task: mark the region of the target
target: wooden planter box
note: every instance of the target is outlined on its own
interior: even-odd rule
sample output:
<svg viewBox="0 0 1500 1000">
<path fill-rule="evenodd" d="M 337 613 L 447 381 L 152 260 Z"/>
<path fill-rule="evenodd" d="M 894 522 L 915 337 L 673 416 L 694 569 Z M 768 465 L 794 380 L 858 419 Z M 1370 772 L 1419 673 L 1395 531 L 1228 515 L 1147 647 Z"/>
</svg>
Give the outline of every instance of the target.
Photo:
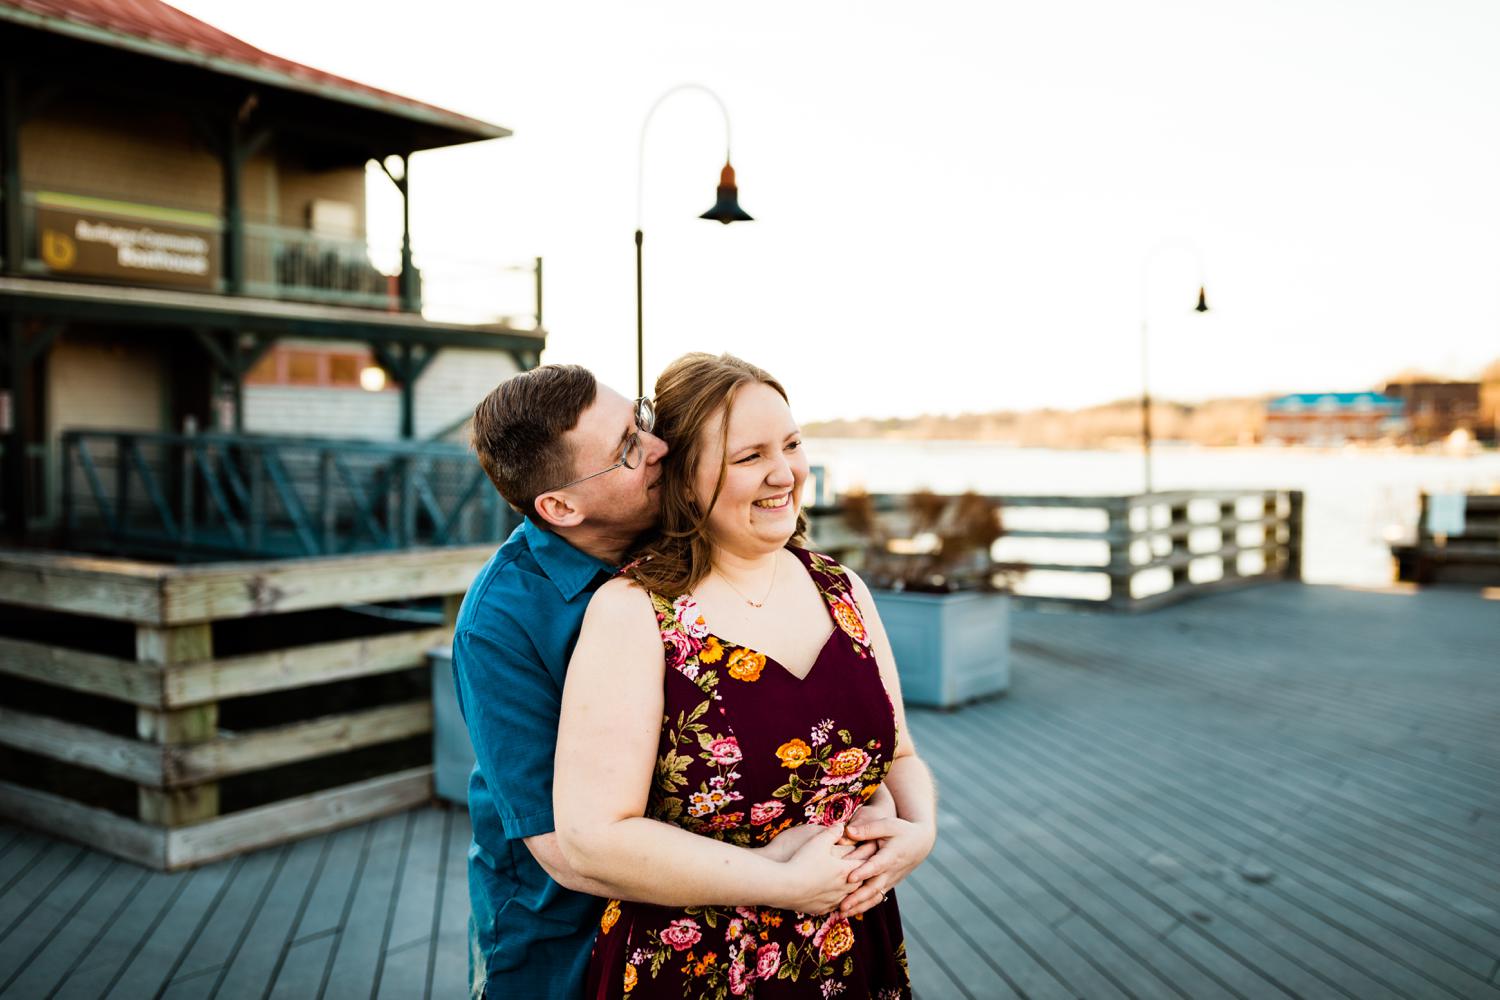
<svg viewBox="0 0 1500 1000">
<path fill-rule="evenodd" d="M 901 678 L 903 699 L 907 705 L 949 709 L 979 698 L 1006 693 L 1010 682 L 1009 629 L 1009 598 L 1006 594 L 984 593 L 932 594 L 875 590 L 871 591 L 893 647 Z"/>
<path fill-rule="evenodd" d="M 159 870 L 186 867 L 398 811 L 429 800 L 432 793 L 432 708 L 427 651 L 449 641 L 449 626 L 364 611 L 350 606 L 428 597 L 449 597 L 452 609 L 492 549 L 487 545 L 268 562 L 180 566 L 44 552 L 0 551 L 0 815 Z"/>
</svg>

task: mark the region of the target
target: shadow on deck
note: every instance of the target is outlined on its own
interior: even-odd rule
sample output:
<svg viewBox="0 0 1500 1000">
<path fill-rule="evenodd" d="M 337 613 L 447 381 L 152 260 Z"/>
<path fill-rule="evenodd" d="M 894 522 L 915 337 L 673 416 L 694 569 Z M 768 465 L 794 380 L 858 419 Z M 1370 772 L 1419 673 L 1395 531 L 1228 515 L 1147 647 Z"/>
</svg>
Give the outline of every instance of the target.
<svg viewBox="0 0 1500 1000">
<path fill-rule="evenodd" d="M 1500 998 L 1500 601 L 1461 591 L 1384 594 L 1286 584 L 1227 594 L 1135 618 L 1019 612 L 1014 622 L 1015 682 L 1010 696 L 952 713 L 913 712 L 915 739 L 941 783 L 940 840 L 930 860 L 900 891 L 918 994 L 927 1000 L 955 997 L 1453 997 Z M 430 807 L 183 873 L 159 874 L 11 826 L 0 825 L 0 997 L 453 997 L 465 997 L 466 817 L 462 812 Z"/>
</svg>

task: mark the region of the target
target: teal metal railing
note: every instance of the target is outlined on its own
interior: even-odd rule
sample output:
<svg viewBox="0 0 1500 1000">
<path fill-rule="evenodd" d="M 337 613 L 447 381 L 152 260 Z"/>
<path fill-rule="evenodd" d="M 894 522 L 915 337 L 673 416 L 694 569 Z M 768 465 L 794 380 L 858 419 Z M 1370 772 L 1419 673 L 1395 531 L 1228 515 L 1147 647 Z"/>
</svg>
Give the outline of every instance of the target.
<svg viewBox="0 0 1500 1000">
<path fill-rule="evenodd" d="M 492 542 L 505 538 L 517 517 L 494 490 L 474 456 L 463 446 L 431 443 L 374 442 L 209 433 L 189 434 L 132 433 L 103 430 L 74 430 L 62 436 L 61 501 L 63 542 L 65 546 L 144 557 L 192 561 L 215 558 L 280 558 Z"/>
</svg>

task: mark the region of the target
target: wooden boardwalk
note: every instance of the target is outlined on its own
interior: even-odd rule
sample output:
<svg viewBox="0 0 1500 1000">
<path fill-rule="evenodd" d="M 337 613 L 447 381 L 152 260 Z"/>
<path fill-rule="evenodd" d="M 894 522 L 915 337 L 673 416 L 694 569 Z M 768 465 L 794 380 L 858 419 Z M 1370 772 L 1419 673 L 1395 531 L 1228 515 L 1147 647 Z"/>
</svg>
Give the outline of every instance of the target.
<svg viewBox="0 0 1500 1000">
<path fill-rule="evenodd" d="M 1462 591 L 1381 594 L 1284 584 L 1212 597 L 1140 617 L 1017 613 L 1011 696 L 949 714 L 913 713 L 914 733 L 942 786 L 941 835 L 932 859 L 899 891 L 919 997 L 990 997 L 1500 998 L 1500 602 Z M 185 873 L 159 874 L 0 824 L 0 998 L 464 997 L 466 815 L 429 807 Z"/>
</svg>

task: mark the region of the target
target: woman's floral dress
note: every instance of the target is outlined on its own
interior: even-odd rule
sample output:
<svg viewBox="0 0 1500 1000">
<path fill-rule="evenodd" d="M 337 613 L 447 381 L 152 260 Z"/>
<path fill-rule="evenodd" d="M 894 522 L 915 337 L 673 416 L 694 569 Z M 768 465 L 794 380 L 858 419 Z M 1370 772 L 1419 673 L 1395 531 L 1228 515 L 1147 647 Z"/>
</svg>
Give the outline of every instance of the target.
<svg viewBox="0 0 1500 1000">
<path fill-rule="evenodd" d="M 666 656 L 665 711 L 647 815 L 739 846 L 760 847 L 796 823 L 831 825 L 848 819 L 876 791 L 888 771 L 896 737 L 894 714 L 844 569 L 825 556 L 792 547 L 825 599 L 834 627 L 806 677 L 800 680 L 766 655 L 713 635 L 689 594 L 672 601 L 652 594 Z M 780 998 L 910 998 L 904 941 L 894 892 L 884 902 L 852 919 L 760 907 L 699 906 L 676 908 L 612 900 L 608 903 L 592 953 L 586 995 L 592 998 Z"/>
</svg>

